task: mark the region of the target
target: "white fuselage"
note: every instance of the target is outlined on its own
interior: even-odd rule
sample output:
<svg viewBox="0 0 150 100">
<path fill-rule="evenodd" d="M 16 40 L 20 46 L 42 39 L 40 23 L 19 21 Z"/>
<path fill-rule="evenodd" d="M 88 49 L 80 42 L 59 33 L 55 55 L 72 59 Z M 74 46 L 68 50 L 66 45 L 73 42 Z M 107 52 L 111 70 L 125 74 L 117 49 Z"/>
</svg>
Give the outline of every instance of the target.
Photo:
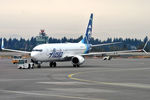
<svg viewBox="0 0 150 100">
<path fill-rule="evenodd" d="M 83 54 L 85 53 L 87 49 L 87 45 L 82 43 L 55 43 L 51 44 L 43 44 L 39 45 L 34 48 L 33 49 L 31 53 L 31 58 L 37 61 L 43 62 L 54 61 L 62 61 L 66 58 L 64 57 L 69 57 L 77 55 Z"/>
</svg>

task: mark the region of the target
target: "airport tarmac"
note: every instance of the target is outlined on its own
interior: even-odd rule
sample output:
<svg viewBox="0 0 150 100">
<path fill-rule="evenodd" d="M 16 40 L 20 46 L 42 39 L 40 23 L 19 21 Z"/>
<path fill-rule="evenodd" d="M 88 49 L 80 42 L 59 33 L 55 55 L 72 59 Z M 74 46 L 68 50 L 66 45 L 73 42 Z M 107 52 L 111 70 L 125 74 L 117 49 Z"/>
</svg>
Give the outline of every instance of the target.
<svg viewBox="0 0 150 100">
<path fill-rule="evenodd" d="M 73 68 L 71 62 L 58 63 L 58 68 L 50 68 L 45 66 L 49 64 L 44 64 L 44 68 L 38 69 L 37 68 L 33 69 L 17 69 L 16 65 L 11 64 L 11 59 L 0 59 L 0 100 L 149 100 L 150 98 L 150 59 L 113 59 L 110 61 L 102 61 L 102 59 L 86 59 L 86 62 L 79 68 Z"/>
</svg>

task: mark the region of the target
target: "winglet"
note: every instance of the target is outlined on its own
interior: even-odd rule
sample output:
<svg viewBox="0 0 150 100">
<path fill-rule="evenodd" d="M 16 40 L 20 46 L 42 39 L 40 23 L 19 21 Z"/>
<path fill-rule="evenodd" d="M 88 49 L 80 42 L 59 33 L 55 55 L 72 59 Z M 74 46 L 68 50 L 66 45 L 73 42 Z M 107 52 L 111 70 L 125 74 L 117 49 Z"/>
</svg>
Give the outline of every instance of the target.
<svg viewBox="0 0 150 100">
<path fill-rule="evenodd" d="M 4 39 L 2 38 L 1 48 L 3 51 L 4 47 Z"/>
<path fill-rule="evenodd" d="M 146 47 L 149 41 L 149 39 L 148 39 L 145 44 L 142 50 L 144 53 L 148 54 L 145 50 Z"/>
</svg>

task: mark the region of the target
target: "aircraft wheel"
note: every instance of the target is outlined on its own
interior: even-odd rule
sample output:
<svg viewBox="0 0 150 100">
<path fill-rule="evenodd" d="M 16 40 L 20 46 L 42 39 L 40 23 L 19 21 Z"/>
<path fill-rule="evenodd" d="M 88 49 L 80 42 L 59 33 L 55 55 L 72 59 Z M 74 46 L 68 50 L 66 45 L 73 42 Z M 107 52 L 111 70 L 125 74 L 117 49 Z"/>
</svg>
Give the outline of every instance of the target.
<svg viewBox="0 0 150 100">
<path fill-rule="evenodd" d="M 37 68 L 41 68 L 41 64 L 38 64 Z"/>
<path fill-rule="evenodd" d="M 50 61 L 49 66 L 52 67 L 52 62 L 51 63 Z"/>
<path fill-rule="evenodd" d="M 56 62 L 53 62 L 53 67 L 56 67 Z"/>
<path fill-rule="evenodd" d="M 32 68 L 31 67 L 30 63 L 29 65 L 28 63 L 28 69 Z"/>
<path fill-rule="evenodd" d="M 79 67 L 81 66 L 77 64 L 73 64 L 73 67 Z"/>
<path fill-rule="evenodd" d="M 50 62 L 50 67 L 56 67 L 56 62 Z"/>
<path fill-rule="evenodd" d="M 76 64 L 74 64 L 73 67 L 80 67 L 80 65 Z"/>
<path fill-rule="evenodd" d="M 33 62 L 32 69 L 34 68 L 34 64 Z"/>
</svg>

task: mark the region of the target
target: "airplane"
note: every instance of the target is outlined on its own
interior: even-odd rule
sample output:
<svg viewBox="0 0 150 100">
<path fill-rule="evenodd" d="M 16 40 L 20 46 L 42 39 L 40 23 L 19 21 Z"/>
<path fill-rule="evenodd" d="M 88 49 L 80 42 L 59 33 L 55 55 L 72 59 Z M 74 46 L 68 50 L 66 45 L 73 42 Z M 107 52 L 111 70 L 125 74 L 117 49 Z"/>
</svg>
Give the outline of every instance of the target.
<svg viewBox="0 0 150 100">
<path fill-rule="evenodd" d="M 94 45 L 90 44 L 90 39 L 92 35 L 92 27 L 93 17 L 93 13 L 91 13 L 90 17 L 86 31 L 86 32 L 83 38 L 80 42 L 76 43 L 56 43 L 42 44 L 35 46 L 31 52 L 25 51 L 15 50 L 9 49 L 5 49 L 4 46 L 4 42 L 2 38 L 2 42 L 1 49 L 3 50 L 17 52 L 30 54 L 31 56 L 31 61 L 39 66 L 36 67 L 41 68 L 41 64 L 44 62 L 50 62 L 49 65 L 51 67 L 56 67 L 56 62 L 58 62 L 71 61 L 73 66 L 76 67 L 80 67 L 85 61 L 84 55 L 85 56 L 94 55 L 98 55 L 108 53 L 114 53 L 112 52 L 106 52 L 90 53 L 90 51 L 92 47 L 108 45 L 117 44 L 121 42 L 110 43 L 100 44 Z M 140 50 L 129 50 L 125 51 L 120 51 L 123 52 L 131 52 L 138 51 Z M 139 51 L 145 51 L 143 48 L 142 50 Z M 117 52 L 116 50 L 115 52 Z M 147 43 L 146 44 L 147 46 Z M 145 46 L 144 47 L 145 49 Z"/>
</svg>

